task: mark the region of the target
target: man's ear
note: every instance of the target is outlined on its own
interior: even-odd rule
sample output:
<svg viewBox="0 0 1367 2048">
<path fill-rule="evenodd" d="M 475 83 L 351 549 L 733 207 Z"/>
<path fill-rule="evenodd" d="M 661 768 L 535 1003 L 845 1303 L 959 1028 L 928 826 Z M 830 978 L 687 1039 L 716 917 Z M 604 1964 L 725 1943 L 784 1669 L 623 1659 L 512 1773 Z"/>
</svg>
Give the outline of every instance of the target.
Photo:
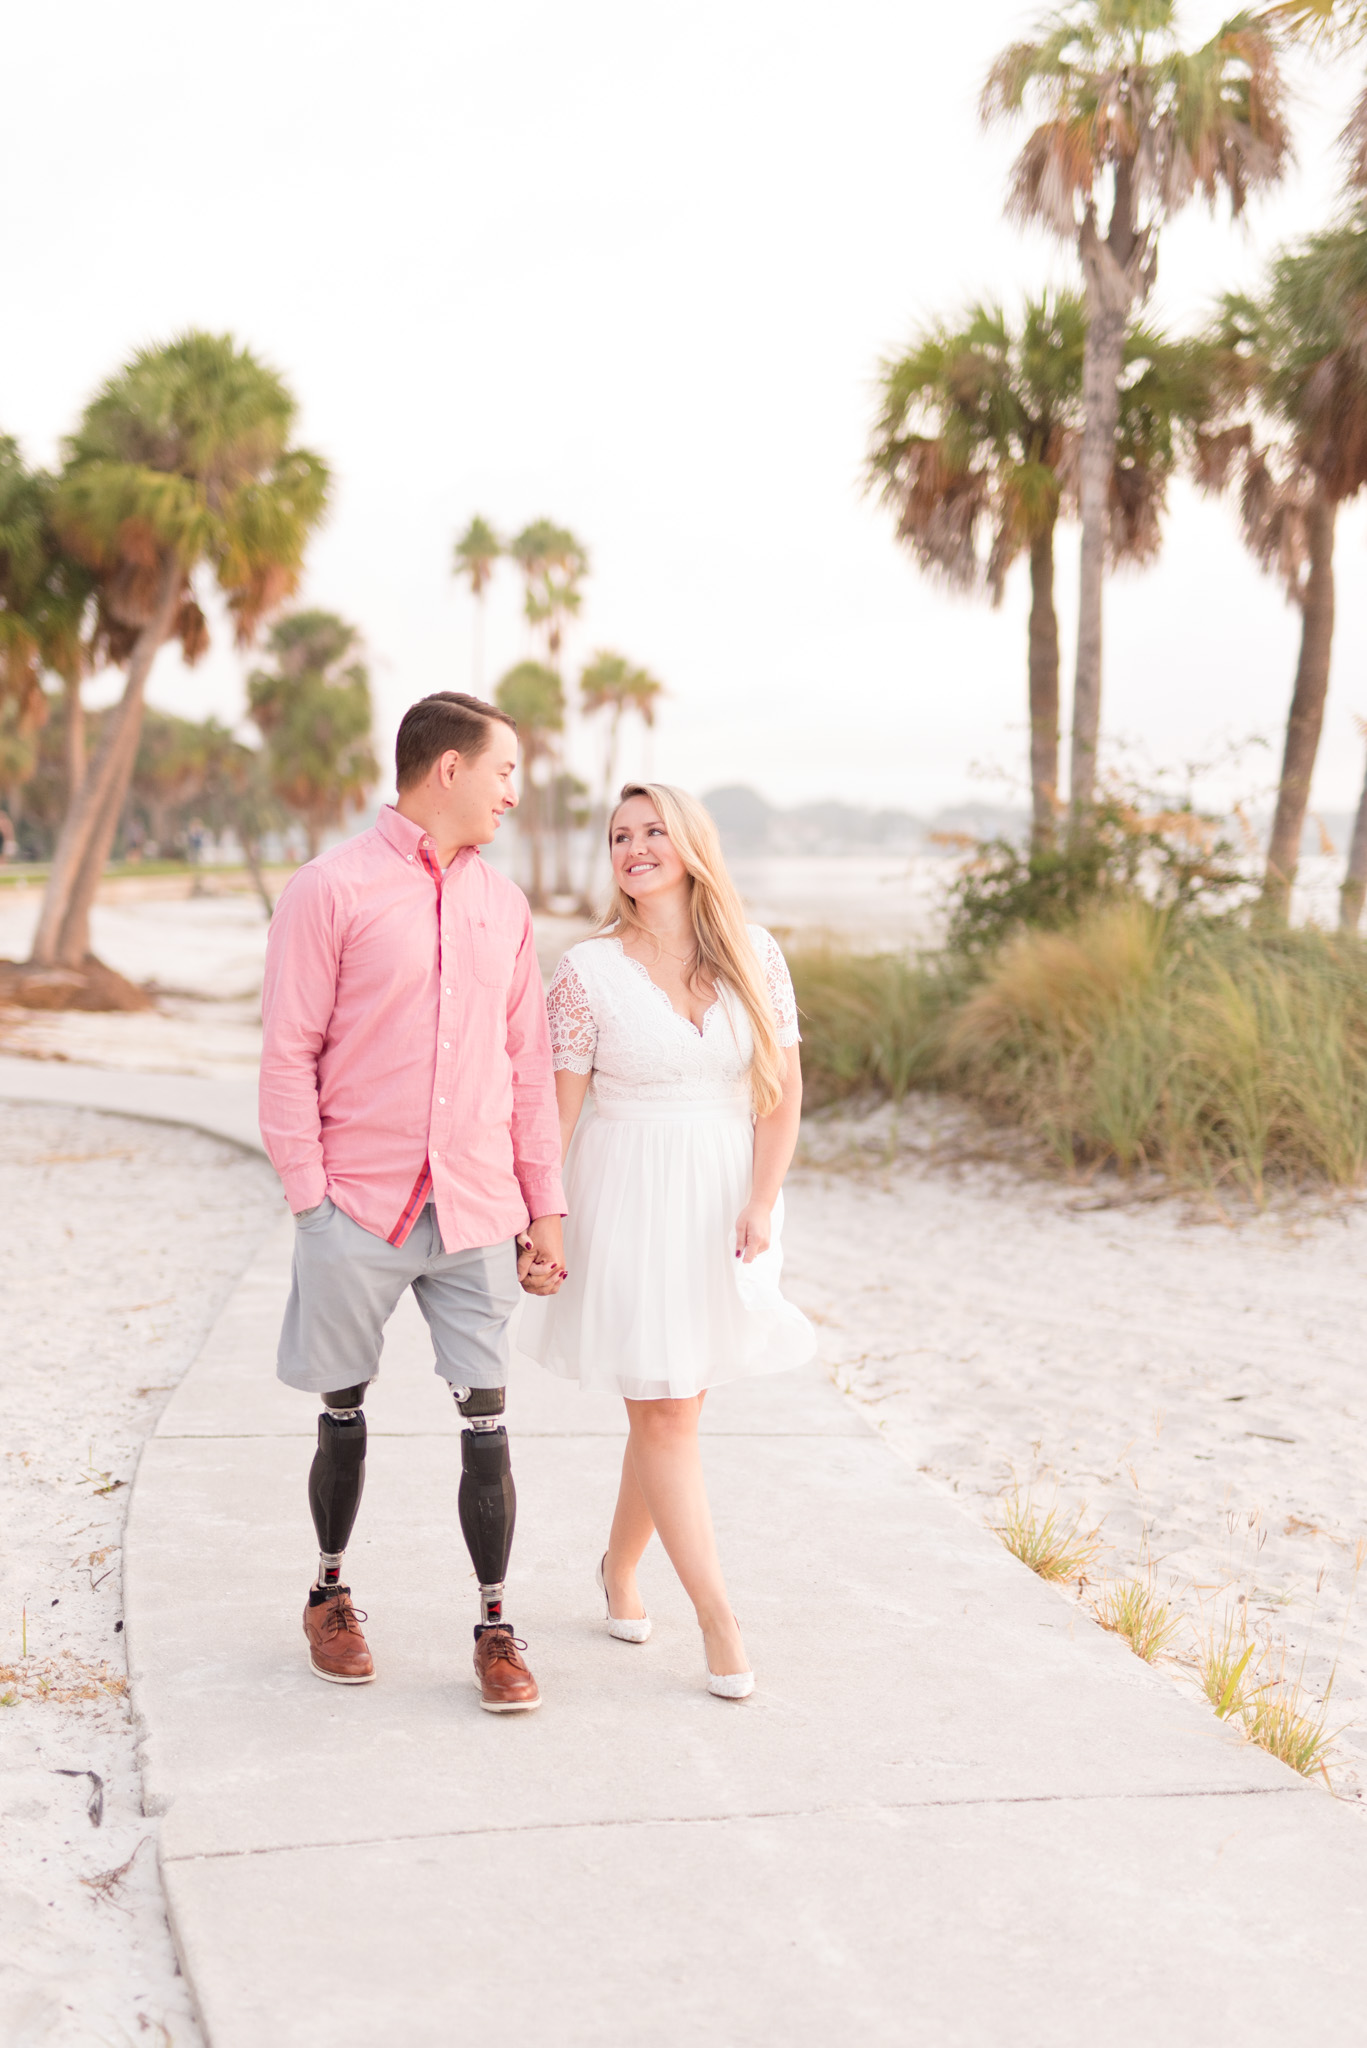
<svg viewBox="0 0 1367 2048">
<path fill-rule="evenodd" d="M 462 758 L 457 750 L 449 749 L 439 757 L 437 765 L 439 782 L 442 788 L 449 790 L 452 786 Z"/>
</svg>

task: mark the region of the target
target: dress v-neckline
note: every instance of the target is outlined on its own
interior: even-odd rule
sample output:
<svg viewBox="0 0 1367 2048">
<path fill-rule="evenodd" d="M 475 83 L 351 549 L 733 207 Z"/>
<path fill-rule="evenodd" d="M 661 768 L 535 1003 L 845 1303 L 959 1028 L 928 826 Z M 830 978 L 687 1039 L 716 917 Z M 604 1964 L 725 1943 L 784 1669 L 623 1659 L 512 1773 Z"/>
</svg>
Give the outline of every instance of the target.
<svg viewBox="0 0 1367 2048">
<path fill-rule="evenodd" d="M 700 1025 L 678 1011 L 667 991 L 656 983 L 643 963 L 628 955 L 620 938 L 614 936 L 612 942 L 616 944 L 623 960 L 642 975 L 652 990 L 664 1001 L 672 1016 L 701 1040 L 705 1035 L 707 1026 L 713 1014 L 720 1006 L 720 995 L 715 996 L 705 1012 Z"/>
</svg>

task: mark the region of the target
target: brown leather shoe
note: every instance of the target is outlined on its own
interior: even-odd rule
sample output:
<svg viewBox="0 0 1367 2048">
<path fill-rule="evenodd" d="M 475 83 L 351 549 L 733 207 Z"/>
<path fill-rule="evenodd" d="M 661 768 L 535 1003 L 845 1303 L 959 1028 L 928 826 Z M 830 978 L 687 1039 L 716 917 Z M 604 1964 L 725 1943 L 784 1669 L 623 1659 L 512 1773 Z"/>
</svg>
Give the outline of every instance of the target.
<svg viewBox="0 0 1367 2048">
<path fill-rule="evenodd" d="M 325 1593 L 312 1589 L 302 1621 L 309 1646 L 311 1669 L 323 1679 L 340 1684 L 360 1684 L 371 1682 L 375 1675 L 373 1661 L 359 1624 L 364 1617 L 353 1607 L 348 1586 L 340 1586 Z"/>
<path fill-rule="evenodd" d="M 527 1646 L 514 1636 L 510 1625 L 497 1625 L 477 1630 L 473 1666 L 481 1689 L 481 1706 L 488 1711 L 498 1713 L 527 1711 L 539 1707 L 541 1700 L 536 1682 L 520 1653 Z"/>
</svg>

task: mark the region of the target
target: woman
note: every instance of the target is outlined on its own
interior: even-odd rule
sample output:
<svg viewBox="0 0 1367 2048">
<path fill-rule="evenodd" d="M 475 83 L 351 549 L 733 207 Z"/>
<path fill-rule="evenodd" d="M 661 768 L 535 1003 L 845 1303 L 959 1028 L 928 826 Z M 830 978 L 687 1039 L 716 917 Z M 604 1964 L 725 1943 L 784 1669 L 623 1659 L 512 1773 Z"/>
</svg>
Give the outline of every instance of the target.
<svg viewBox="0 0 1367 2048">
<path fill-rule="evenodd" d="M 747 924 L 708 812 L 682 791 L 655 783 L 626 786 L 608 824 L 614 895 L 601 930 L 565 954 L 552 981 L 549 1008 L 566 1175 L 565 1285 L 524 1321 L 521 1345 L 552 1371 L 623 1394 L 630 1424 L 616 1509 L 599 1575 L 611 1635 L 643 1643 L 651 1630 L 635 1582 L 638 1561 L 656 1530 L 696 1610 L 713 1694 L 733 1700 L 755 1687 L 718 1559 L 699 1455 L 698 1424 L 706 1388 L 719 1382 L 798 1366 L 816 1349 L 812 1327 L 779 1293 L 781 1186 L 795 1148 L 802 1099 L 796 1009 L 783 955 L 769 933 Z M 591 1081 L 594 1114 L 580 1122 Z"/>
</svg>

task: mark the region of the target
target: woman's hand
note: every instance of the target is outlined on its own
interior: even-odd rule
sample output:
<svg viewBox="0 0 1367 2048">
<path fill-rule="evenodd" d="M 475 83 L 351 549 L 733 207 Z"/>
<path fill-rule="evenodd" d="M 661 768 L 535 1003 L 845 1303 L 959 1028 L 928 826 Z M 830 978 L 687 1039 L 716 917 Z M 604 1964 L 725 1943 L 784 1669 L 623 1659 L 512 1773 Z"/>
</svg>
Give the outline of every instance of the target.
<svg viewBox="0 0 1367 2048">
<path fill-rule="evenodd" d="M 769 1249 L 772 1233 L 772 1213 L 770 1208 L 752 1200 L 741 1212 L 736 1225 L 736 1257 L 749 1264 L 758 1256 Z"/>
<path fill-rule="evenodd" d="M 535 1296 L 554 1295 L 567 1275 L 563 1263 L 561 1217 L 555 1216 L 534 1220 L 527 1233 L 519 1233 L 516 1240 L 518 1281 L 524 1291 Z"/>
</svg>

